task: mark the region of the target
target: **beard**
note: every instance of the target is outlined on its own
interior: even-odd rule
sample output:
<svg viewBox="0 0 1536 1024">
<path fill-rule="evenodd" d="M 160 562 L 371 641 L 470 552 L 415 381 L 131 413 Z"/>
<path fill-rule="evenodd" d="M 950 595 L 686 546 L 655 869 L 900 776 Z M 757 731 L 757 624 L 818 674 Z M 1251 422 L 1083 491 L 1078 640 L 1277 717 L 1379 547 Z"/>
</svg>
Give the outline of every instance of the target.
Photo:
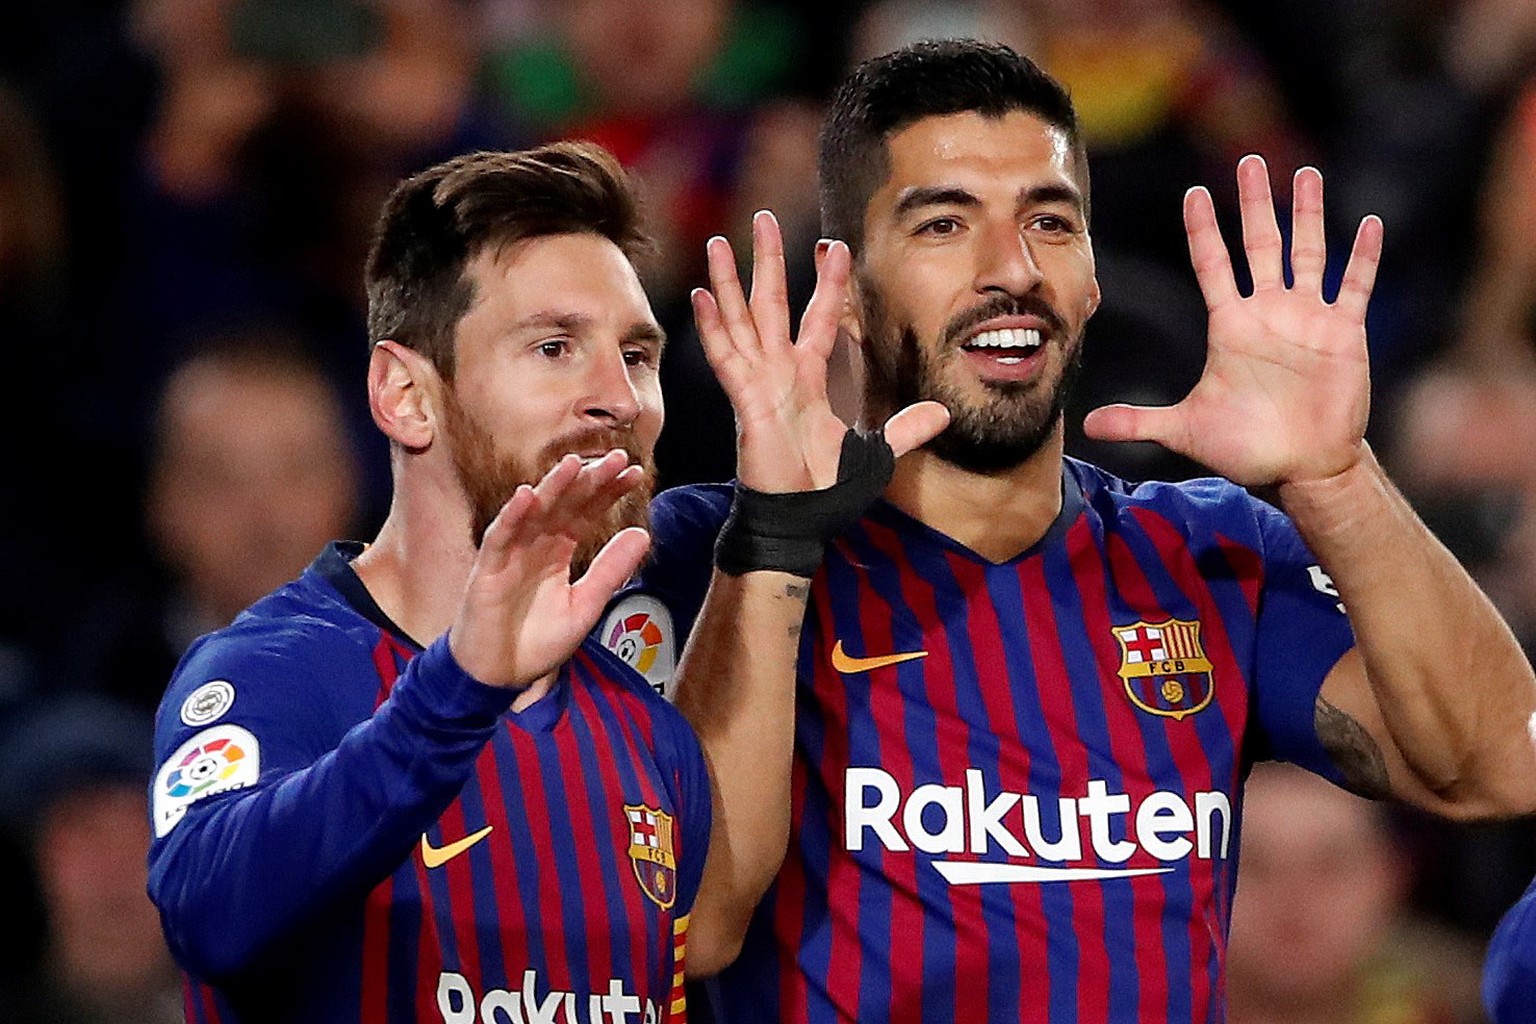
<svg viewBox="0 0 1536 1024">
<path fill-rule="evenodd" d="M 531 462 L 497 454 L 494 438 L 462 405 L 451 385 L 445 390 L 444 423 L 452 452 L 457 479 L 469 505 L 471 542 L 478 550 L 491 523 L 519 486 L 536 484 L 566 453 L 624 448 L 632 464 L 640 465 L 645 473 L 640 484 L 613 504 L 585 538 L 578 538 L 571 565 L 571 580 L 579 579 L 608 540 L 629 526 L 649 527 L 649 502 L 656 482 L 653 462 L 642 452 L 632 431 L 600 428 L 563 434 L 546 444 Z"/>
<path fill-rule="evenodd" d="M 949 426 L 924 447 L 942 460 L 968 472 L 991 475 L 1013 469 L 1035 455 L 1060 425 L 1081 369 L 1082 331 L 1068 338 L 1062 316 L 1035 295 L 999 295 L 954 316 L 945 326 L 934 350 L 921 345 L 912 324 L 895 324 L 882 294 L 865 280 L 860 281 L 866 337 L 862 347 L 865 366 L 867 407 L 883 418 L 924 399 L 942 403 L 952 414 Z M 959 388 L 942 378 L 940 360 L 960 358 L 960 340 L 979 323 L 998 317 L 1033 315 L 1047 323 L 1051 340 L 1046 345 L 1062 342 L 1065 361 L 1057 381 L 980 381 L 988 396 L 980 403 L 964 396 Z"/>
</svg>

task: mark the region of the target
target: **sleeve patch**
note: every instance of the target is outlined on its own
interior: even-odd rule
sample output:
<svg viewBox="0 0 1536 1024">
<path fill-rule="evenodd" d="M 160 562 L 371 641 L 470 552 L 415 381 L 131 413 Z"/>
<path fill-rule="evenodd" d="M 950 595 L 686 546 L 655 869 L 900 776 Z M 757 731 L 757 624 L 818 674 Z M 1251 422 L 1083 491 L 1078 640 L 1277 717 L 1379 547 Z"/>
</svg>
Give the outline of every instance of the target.
<svg viewBox="0 0 1536 1024">
<path fill-rule="evenodd" d="M 184 724 L 195 728 L 210 724 L 220 718 L 230 710 L 235 700 L 235 692 L 232 684 L 225 680 L 214 680 L 200 686 L 187 697 L 180 708 L 180 719 Z"/>
<path fill-rule="evenodd" d="M 645 678 L 655 690 L 670 701 L 673 696 L 672 680 L 677 660 L 676 631 L 669 611 L 663 603 L 651 595 L 635 593 L 623 596 L 612 605 L 598 633 L 599 640 L 608 649 Z"/>
<path fill-rule="evenodd" d="M 173 829 L 193 803 L 212 795 L 248 786 L 256 782 L 260 774 L 259 745 L 254 735 L 240 726 L 225 724 L 205 730 L 189 739 L 163 762 L 155 778 L 152 802 L 152 814 L 156 838 L 162 838 Z"/>
</svg>

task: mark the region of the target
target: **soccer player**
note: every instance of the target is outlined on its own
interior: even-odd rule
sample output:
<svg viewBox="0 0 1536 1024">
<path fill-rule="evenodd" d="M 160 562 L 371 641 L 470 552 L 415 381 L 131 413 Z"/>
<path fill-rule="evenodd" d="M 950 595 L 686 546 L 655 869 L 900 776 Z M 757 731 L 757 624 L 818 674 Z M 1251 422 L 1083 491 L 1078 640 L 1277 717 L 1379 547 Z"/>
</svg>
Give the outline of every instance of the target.
<svg viewBox="0 0 1536 1024">
<path fill-rule="evenodd" d="M 172 949 L 188 976 L 186 1014 L 192 1022 L 649 1022 L 682 1020 L 685 936 L 707 845 L 711 814 L 706 769 L 688 724 L 636 674 L 587 636 L 607 601 L 643 558 L 650 455 L 663 419 L 656 367 L 663 340 L 631 261 L 647 246 L 631 187 L 610 155 L 591 145 L 561 144 L 527 152 L 465 155 L 402 182 L 385 205 L 368 265 L 371 415 L 391 441 L 393 506 L 372 544 L 333 543 L 306 572 L 192 647 L 179 666 L 157 716 L 150 888 Z"/>
<path fill-rule="evenodd" d="M 1063 406 L 1099 291 L 1090 239 L 1087 167 L 1071 103 L 1057 82 L 1006 47 L 959 41 L 920 44 L 862 63 L 838 90 L 823 130 L 820 175 L 824 228 L 818 287 L 792 345 L 779 235 L 766 213 L 755 222 L 753 285 L 745 294 L 723 238 L 709 243 L 711 289 L 694 293 L 702 339 L 739 417 L 739 481 L 660 494 L 653 506 L 654 560 L 624 599 L 666 603 L 677 633 L 694 630 L 680 662 L 677 700 L 697 729 L 716 783 L 716 827 L 700 901 L 739 907 L 745 946 L 717 984 L 730 1021 L 974 1021 L 1182 1024 L 1223 1020 L 1222 975 L 1244 774 L 1259 759 L 1291 760 L 1350 788 L 1461 818 L 1536 809 L 1536 757 L 1525 725 L 1536 705 L 1533 672 L 1489 602 L 1391 487 L 1364 440 L 1369 392 L 1364 317 L 1383 241 L 1378 219 L 1362 222 L 1335 302 L 1325 300 L 1322 177 L 1310 167 L 1296 173 L 1289 285 L 1266 166 L 1255 156 L 1237 166 L 1243 238 L 1255 289 L 1240 295 L 1206 190 L 1191 189 L 1184 210 L 1194 270 L 1210 309 L 1205 375 L 1176 407 L 1096 409 L 1085 425 L 1093 437 L 1158 441 L 1226 478 L 1134 486 L 1063 454 Z M 863 512 L 861 482 L 890 460 L 868 436 L 845 436 L 825 397 L 824 367 L 839 328 L 863 349 L 868 420 L 911 438 L 950 415 L 942 435 L 897 463 L 880 500 Z M 1273 486 L 1279 509 L 1248 493 Z"/>
</svg>

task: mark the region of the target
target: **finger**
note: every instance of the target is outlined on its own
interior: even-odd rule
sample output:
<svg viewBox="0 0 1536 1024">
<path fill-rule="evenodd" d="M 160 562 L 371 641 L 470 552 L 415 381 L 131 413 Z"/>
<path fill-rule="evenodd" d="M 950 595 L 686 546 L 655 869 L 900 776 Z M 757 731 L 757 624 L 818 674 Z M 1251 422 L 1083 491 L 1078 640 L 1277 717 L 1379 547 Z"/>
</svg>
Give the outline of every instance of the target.
<svg viewBox="0 0 1536 1024">
<path fill-rule="evenodd" d="M 945 429 L 950 421 L 950 413 L 946 407 L 936 401 L 923 401 L 911 405 L 900 411 L 887 420 L 883 430 L 884 438 L 898 458 L 930 441 Z"/>
<path fill-rule="evenodd" d="M 739 280 L 734 254 L 729 242 L 723 236 L 715 236 L 707 242 L 707 265 L 711 292 L 721 315 L 722 323 L 731 336 L 733 345 L 738 349 L 760 348 L 751 311 Z"/>
<path fill-rule="evenodd" d="M 1084 419 L 1083 428 L 1087 437 L 1108 441 L 1152 441 L 1184 454 L 1182 418 L 1177 406 L 1154 407 L 1113 404 L 1091 410 Z"/>
<path fill-rule="evenodd" d="M 492 570 L 501 566 L 505 561 L 510 551 L 521 536 L 520 528 L 531 510 L 538 500 L 531 485 L 522 483 L 499 511 L 486 530 L 476 557 L 476 565 Z"/>
<path fill-rule="evenodd" d="M 1323 198 L 1323 180 L 1319 171 L 1311 167 L 1303 167 L 1296 172 L 1293 181 L 1293 200 L 1291 261 L 1293 284 L 1296 290 L 1320 296 L 1326 260 L 1326 245 Z"/>
<path fill-rule="evenodd" d="M 697 288 L 690 295 L 699 339 L 707 361 L 724 389 L 731 395 L 738 365 L 742 357 L 725 325 L 714 297 L 707 289 Z"/>
<path fill-rule="evenodd" d="M 1239 298 L 1228 251 L 1215 216 L 1214 205 L 1208 191 L 1202 187 L 1195 187 L 1186 192 L 1183 209 L 1185 226 L 1192 266 L 1208 309 L 1213 310 Z"/>
<path fill-rule="evenodd" d="M 581 634 L 589 632 L 616 591 L 637 573 L 650 544 L 650 535 L 641 527 L 626 527 L 608 540 L 594 557 L 587 570 L 571 587 L 571 599 L 574 613 L 579 620 Z"/>
<path fill-rule="evenodd" d="M 578 521 L 585 518 L 600 493 L 631 466 L 628 455 L 623 449 L 614 449 L 599 459 L 584 463 L 576 455 L 567 455 L 561 461 L 574 460 L 577 467 L 575 475 L 557 491 L 540 495 L 542 499 L 537 527 L 550 532 L 579 532 Z"/>
<path fill-rule="evenodd" d="M 764 210 L 754 215 L 752 224 L 753 238 L 753 262 L 750 307 L 759 339 L 766 345 L 788 345 L 790 338 L 790 318 L 782 233 L 775 217 L 770 211 Z"/>
<path fill-rule="evenodd" d="M 1261 156 L 1248 155 L 1238 163 L 1237 175 L 1243 242 L 1255 291 L 1284 288 L 1282 260 L 1282 240 L 1277 222 L 1267 167 Z"/>
<path fill-rule="evenodd" d="M 818 264 L 816 285 L 802 317 L 797 346 L 816 353 L 823 363 L 829 358 L 836 342 L 838 330 L 847 301 L 847 293 L 851 270 L 851 254 L 846 243 L 834 241 L 829 243 Z"/>
<path fill-rule="evenodd" d="M 1363 322 L 1378 270 L 1383 248 L 1384 226 L 1380 218 L 1370 214 L 1363 219 L 1358 229 L 1348 264 L 1344 272 L 1336 302 L 1336 306 Z"/>
</svg>

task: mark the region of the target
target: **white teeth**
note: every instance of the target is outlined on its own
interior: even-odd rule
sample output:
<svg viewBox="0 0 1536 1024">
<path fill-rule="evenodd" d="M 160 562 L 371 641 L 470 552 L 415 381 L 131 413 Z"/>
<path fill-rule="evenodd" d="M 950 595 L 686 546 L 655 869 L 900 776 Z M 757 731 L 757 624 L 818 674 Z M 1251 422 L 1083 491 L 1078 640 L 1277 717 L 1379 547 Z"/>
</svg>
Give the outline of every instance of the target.
<svg viewBox="0 0 1536 1024">
<path fill-rule="evenodd" d="M 1039 329 L 1004 329 L 982 332 L 968 342 L 966 347 L 975 348 L 987 348 L 1010 349 L 1014 348 L 1031 349 L 1038 347 L 1042 342 Z"/>
</svg>

